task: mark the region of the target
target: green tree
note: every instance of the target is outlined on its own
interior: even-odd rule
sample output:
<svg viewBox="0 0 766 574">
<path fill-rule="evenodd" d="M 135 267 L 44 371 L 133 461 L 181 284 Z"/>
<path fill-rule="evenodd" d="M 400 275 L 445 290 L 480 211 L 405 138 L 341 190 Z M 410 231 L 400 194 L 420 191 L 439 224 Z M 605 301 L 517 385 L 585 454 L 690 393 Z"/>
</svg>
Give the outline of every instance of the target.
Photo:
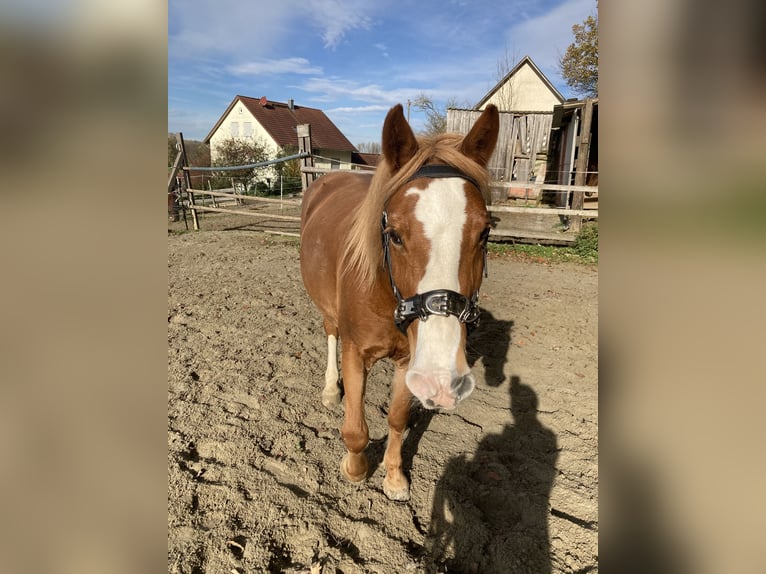
<svg viewBox="0 0 766 574">
<path fill-rule="evenodd" d="M 300 173 L 301 159 L 294 159 L 285 162 L 281 162 L 274 165 L 274 169 L 278 177 L 280 176 L 291 179 L 300 178 L 301 172 Z M 289 145 L 281 149 L 276 156 L 277 159 L 298 154 L 299 151 L 297 146 Z"/>
<path fill-rule="evenodd" d="M 277 163 L 273 165 L 273 172 L 276 176 L 271 182 L 271 189 L 264 191 L 264 195 L 271 194 L 278 195 L 282 189 L 286 194 L 300 192 L 301 188 L 301 159 L 294 159 L 284 162 Z M 276 156 L 277 159 L 296 154 L 299 152 L 297 145 L 288 145 L 281 149 Z"/>
<path fill-rule="evenodd" d="M 216 158 L 212 163 L 212 167 L 224 167 L 246 165 L 266 161 L 268 157 L 267 149 L 261 142 L 232 138 L 227 138 L 216 145 Z M 232 170 L 217 172 L 213 172 L 212 186 L 217 188 L 228 187 L 231 183 L 232 178 L 246 184 L 254 177 L 255 169 Z"/>
<path fill-rule="evenodd" d="M 570 87 L 577 93 L 589 97 L 594 97 L 598 95 L 598 16 L 590 16 L 581 24 L 575 24 L 572 28 L 575 41 L 569 46 L 559 62 L 560 73 Z"/>
</svg>

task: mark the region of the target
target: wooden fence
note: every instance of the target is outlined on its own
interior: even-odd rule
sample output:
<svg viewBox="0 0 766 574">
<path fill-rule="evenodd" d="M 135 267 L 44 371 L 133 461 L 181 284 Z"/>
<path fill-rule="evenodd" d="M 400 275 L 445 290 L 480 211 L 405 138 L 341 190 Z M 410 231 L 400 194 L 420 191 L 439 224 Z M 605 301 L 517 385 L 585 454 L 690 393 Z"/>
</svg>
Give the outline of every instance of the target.
<svg viewBox="0 0 766 574">
<path fill-rule="evenodd" d="M 597 187 L 577 185 L 563 185 L 543 183 L 552 114 L 517 114 L 501 113 L 501 131 L 497 146 L 488 166 L 492 180 L 489 187 L 494 191 L 498 190 L 506 197 L 522 197 L 532 191 L 534 206 L 497 205 L 490 200 L 487 207 L 495 224 L 490 237 L 496 239 L 537 240 L 552 243 L 568 243 L 573 241 L 583 219 L 598 219 L 598 210 L 583 209 L 581 204 L 572 209 L 567 201 L 564 208 L 541 208 L 537 199 L 543 189 L 569 194 L 586 192 L 597 193 Z M 273 199 L 234 193 L 196 189 L 191 188 L 188 174 L 190 169 L 201 169 L 187 167 L 182 134 L 177 134 L 179 153 L 169 179 L 169 192 L 176 173 L 182 170 L 187 182 L 185 193 L 195 230 L 199 229 L 197 211 L 219 212 L 298 222 L 300 217 L 263 211 L 219 207 L 214 201 L 212 206 L 196 202 L 195 196 L 219 197 L 234 201 L 240 206 L 245 201 L 263 205 L 300 206 L 300 199 Z M 299 155 L 274 161 L 284 161 L 300 157 L 303 188 L 307 187 L 316 177 L 331 170 L 314 167 L 311 154 L 310 126 L 298 126 Z M 472 110 L 448 110 L 448 131 L 466 134 L 480 113 Z M 224 169 L 242 169 L 241 165 Z M 222 168 L 205 168 L 213 170 Z"/>
<path fill-rule="evenodd" d="M 502 182 L 518 181 L 523 182 L 540 182 L 544 181 L 549 139 L 553 113 L 533 113 L 525 114 L 500 112 L 500 128 L 497 145 L 488 165 L 490 177 L 493 181 Z M 467 134 L 482 112 L 477 110 L 448 109 L 447 114 L 447 132 Z"/>
</svg>

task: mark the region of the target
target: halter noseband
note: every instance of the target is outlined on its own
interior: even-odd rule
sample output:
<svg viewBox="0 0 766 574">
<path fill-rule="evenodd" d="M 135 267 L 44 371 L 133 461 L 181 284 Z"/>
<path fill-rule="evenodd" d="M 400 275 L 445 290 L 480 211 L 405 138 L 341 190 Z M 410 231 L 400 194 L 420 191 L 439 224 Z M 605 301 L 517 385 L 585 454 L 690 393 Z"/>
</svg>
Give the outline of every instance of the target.
<svg viewBox="0 0 766 574">
<path fill-rule="evenodd" d="M 381 221 L 381 228 L 385 263 L 393 293 L 397 301 L 397 306 L 394 312 L 394 322 L 398 329 L 405 335 L 408 327 L 416 319 L 426 321 L 430 315 L 437 315 L 446 317 L 450 315 L 456 316 L 460 322 L 466 324 L 469 333 L 479 324 L 480 310 L 477 303 L 479 294 L 478 290 L 469 298 L 457 292 L 446 289 L 433 290 L 404 299 L 394 281 L 390 253 L 390 238 L 386 230 L 388 226 L 387 219 L 387 213 L 384 208 Z M 408 182 L 420 177 L 435 178 L 459 177 L 480 188 L 475 180 L 449 165 L 431 165 L 423 166 L 406 181 Z M 484 276 L 487 276 L 486 243 L 484 249 Z"/>
</svg>

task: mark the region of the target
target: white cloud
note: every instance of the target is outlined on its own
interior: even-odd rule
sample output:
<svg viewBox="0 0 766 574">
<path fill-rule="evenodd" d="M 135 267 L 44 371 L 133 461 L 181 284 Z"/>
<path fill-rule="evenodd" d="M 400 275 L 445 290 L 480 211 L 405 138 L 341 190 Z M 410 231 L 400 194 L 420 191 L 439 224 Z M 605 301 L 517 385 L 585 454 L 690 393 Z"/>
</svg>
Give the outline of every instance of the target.
<svg viewBox="0 0 766 574">
<path fill-rule="evenodd" d="M 368 0 L 286 0 L 269 3 L 267 7 L 258 2 L 242 2 L 238 0 L 220 0 L 213 2 L 206 0 L 169 0 L 168 8 L 170 47 L 171 54 L 178 57 L 186 56 L 192 58 L 204 53 L 234 54 L 248 53 L 268 56 L 279 49 L 285 49 L 296 35 L 319 34 L 326 48 L 333 49 L 339 45 L 349 31 L 370 28 L 373 14 L 379 7 Z"/>
<path fill-rule="evenodd" d="M 568 0 L 552 10 L 541 15 L 520 22 L 508 31 L 508 46 L 514 46 L 519 52 L 523 52 L 520 56 L 529 55 L 532 59 L 552 81 L 558 74 L 558 62 L 560 57 L 574 38 L 571 29 L 574 24 L 580 24 L 590 13 L 595 13 L 597 8 L 595 0 Z"/>
<path fill-rule="evenodd" d="M 372 45 L 374 46 L 373 47 L 380 51 L 382 56 L 389 59 L 389 55 L 388 48 L 385 44 L 381 43 L 376 43 Z"/>
<path fill-rule="evenodd" d="M 333 49 L 339 45 L 347 32 L 356 29 L 369 29 L 372 21 L 369 15 L 376 6 L 370 2 L 365 0 L 308 0 L 303 5 L 303 9 L 308 9 L 311 13 L 311 18 L 322 30 L 322 37 L 325 47 Z"/>
<path fill-rule="evenodd" d="M 317 66 L 311 66 L 307 59 L 298 57 L 291 58 L 277 59 L 264 59 L 228 66 L 226 70 L 235 75 L 256 75 L 279 74 L 299 74 L 306 75 L 323 74 L 322 68 Z"/>
<path fill-rule="evenodd" d="M 350 99 L 363 102 L 370 106 L 378 106 L 389 107 L 398 103 L 402 103 L 417 96 L 423 90 L 415 88 L 402 88 L 392 89 L 376 84 L 361 84 L 354 81 L 338 78 L 311 78 L 298 87 L 307 92 L 315 94 L 313 99 L 318 102 L 329 102 L 342 101 Z"/>
<path fill-rule="evenodd" d="M 357 114 L 363 114 L 371 112 L 375 112 L 388 111 L 391 106 L 389 105 L 366 105 L 362 106 L 352 106 L 332 108 L 324 110 L 327 114 L 346 114 L 350 115 Z"/>
</svg>

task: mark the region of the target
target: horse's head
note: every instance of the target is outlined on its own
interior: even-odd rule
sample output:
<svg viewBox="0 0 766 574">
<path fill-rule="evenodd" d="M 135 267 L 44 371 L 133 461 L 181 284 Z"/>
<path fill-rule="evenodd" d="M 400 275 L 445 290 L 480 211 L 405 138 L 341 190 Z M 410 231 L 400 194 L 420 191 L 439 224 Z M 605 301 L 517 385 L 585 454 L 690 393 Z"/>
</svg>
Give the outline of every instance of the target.
<svg viewBox="0 0 766 574">
<path fill-rule="evenodd" d="M 397 105 L 388 113 L 383 127 L 382 142 L 383 152 L 397 189 L 387 201 L 382 216 L 384 259 L 398 305 L 395 316 L 396 325 L 408 336 L 411 360 L 406 376 L 406 385 L 425 407 L 451 409 L 474 390 L 475 382 L 466 359 L 465 347 L 467 331 L 478 322 L 477 298 L 486 264 L 486 244 L 490 228 L 490 220 L 481 190 L 487 179 L 486 166 L 495 146 L 499 129 L 499 116 L 495 106 L 488 106 L 464 139 L 451 135 L 418 141 L 404 117 L 402 107 Z"/>
</svg>

